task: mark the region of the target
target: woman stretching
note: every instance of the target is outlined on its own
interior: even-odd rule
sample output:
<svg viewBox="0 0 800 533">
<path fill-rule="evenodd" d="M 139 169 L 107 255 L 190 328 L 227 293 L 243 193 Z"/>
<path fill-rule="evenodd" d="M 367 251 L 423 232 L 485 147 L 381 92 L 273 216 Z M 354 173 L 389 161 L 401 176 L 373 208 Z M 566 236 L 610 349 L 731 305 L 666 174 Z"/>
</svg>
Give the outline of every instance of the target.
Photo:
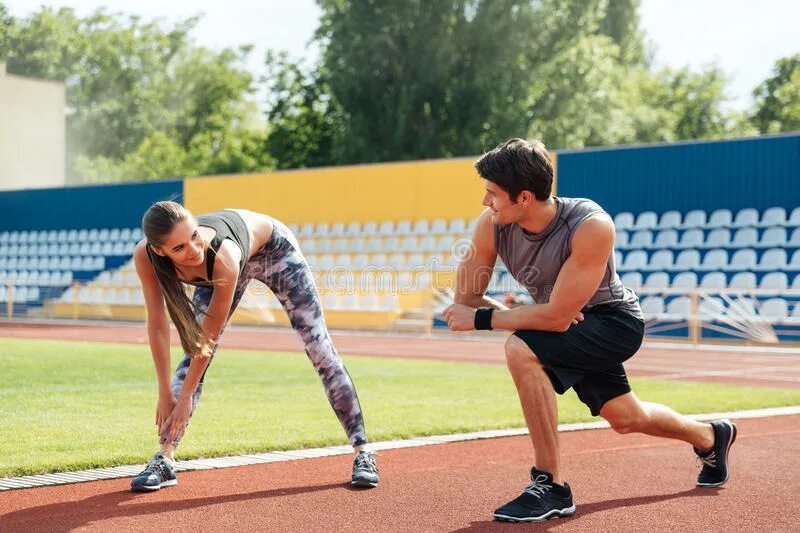
<svg viewBox="0 0 800 533">
<path fill-rule="evenodd" d="M 313 277 L 294 236 L 284 224 L 266 215 L 239 209 L 224 210 L 195 217 L 179 203 L 164 201 L 155 204 L 144 214 L 142 225 L 145 238 L 135 247 L 134 262 L 142 284 L 146 306 L 149 341 L 158 380 L 159 396 L 156 413 L 161 449 L 149 461 L 144 471 L 131 482 L 133 491 L 150 491 L 177 484 L 173 455 L 201 396 L 205 372 L 214 355 L 225 325 L 238 304 L 250 280 L 257 279 L 269 287 L 280 301 L 322 381 L 327 396 L 355 451 L 351 484 L 376 487 L 379 477 L 374 455 L 364 449 L 367 439 L 359 401 L 351 379 L 336 351 L 327 330 Z M 170 384 L 169 326 L 164 309 L 164 304 L 179 334 L 184 353 Z M 186 295 L 184 284 L 196 286 L 192 300 Z"/>
</svg>

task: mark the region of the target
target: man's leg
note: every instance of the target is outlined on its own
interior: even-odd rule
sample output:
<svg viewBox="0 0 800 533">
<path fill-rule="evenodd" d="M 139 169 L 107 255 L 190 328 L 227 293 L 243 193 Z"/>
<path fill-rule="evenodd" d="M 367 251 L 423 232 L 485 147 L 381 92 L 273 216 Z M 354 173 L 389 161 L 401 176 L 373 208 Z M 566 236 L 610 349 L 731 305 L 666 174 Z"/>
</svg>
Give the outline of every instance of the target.
<svg viewBox="0 0 800 533">
<path fill-rule="evenodd" d="M 539 360 L 526 343 L 516 336 L 512 335 L 508 339 L 505 346 L 507 365 L 515 383 L 526 422 L 534 449 L 537 468 L 552 473 L 554 483 L 561 484 L 559 451 L 557 427 L 558 423 L 557 406 L 555 392 L 548 376 Z"/>
<path fill-rule="evenodd" d="M 708 450 L 712 448 L 715 438 L 713 429 L 710 424 L 697 422 L 677 413 L 668 407 L 654 403 L 640 401 L 632 391 L 610 400 L 604 404 L 600 411 L 600 416 L 607 420 L 614 430 L 622 434 L 634 432 L 639 432 L 654 436 L 681 440 L 691 444 L 699 450 Z"/>
</svg>

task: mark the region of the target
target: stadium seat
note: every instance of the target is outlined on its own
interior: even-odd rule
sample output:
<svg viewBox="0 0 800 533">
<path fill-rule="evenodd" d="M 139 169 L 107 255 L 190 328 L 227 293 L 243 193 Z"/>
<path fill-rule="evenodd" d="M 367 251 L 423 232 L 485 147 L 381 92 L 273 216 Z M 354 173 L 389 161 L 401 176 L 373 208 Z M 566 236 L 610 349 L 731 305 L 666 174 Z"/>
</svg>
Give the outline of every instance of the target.
<svg viewBox="0 0 800 533">
<path fill-rule="evenodd" d="M 361 232 L 362 235 L 366 236 L 370 236 L 377 235 L 378 231 L 378 226 L 376 222 L 369 222 L 365 223 Z"/>
<path fill-rule="evenodd" d="M 395 227 L 393 221 L 385 221 L 381 223 L 377 234 L 381 236 L 387 236 L 395 234 Z"/>
<path fill-rule="evenodd" d="M 430 234 L 441 235 L 447 233 L 448 225 L 446 219 L 436 219 L 431 223 Z"/>
<path fill-rule="evenodd" d="M 629 212 L 622 212 L 617 214 L 614 218 L 614 225 L 617 230 L 629 230 L 633 228 L 634 224 L 634 215 Z"/>
<path fill-rule="evenodd" d="M 466 233 L 467 226 L 464 219 L 455 219 L 450 222 L 450 225 L 448 231 L 449 234 L 459 237 Z"/>
<path fill-rule="evenodd" d="M 418 250 L 421 252 L 433 252 L 437 251 L 437 242 L 436 238 L 432 235 L 427 235 L 420 238 Z"/>
<path fill-rule="evenodd" d="M 787 268 L 788 268 L 792 270 L 800 270 L 800 250 L 796 250 L 792 255 L 791 260 Z"/>
<path fill-rule="evenodd" d="M 379 304 L 377 295 L 373 293 L 368 293 L 360 295 L 359 309 L 367 311 L 374 311 L 379 309 Z"/>
<path fill-rule="evenodd" d="M 757 247 L 764 248 L 781 247 L 787 244 L 787 233 L 785 228 L 781 227 L 770 227 L 765 230 L 760 239 L 755 246 Z"/>
<path fill-rule="evenodd" d="M 676 275 L 671 284 L 673 288 L 682 289 L 694 289 L 698 286 L 698 281 L 696 273 L 692 272 L 681 272 Z"/>
<path fill-rule="evenodd" d="M 99 230 L 95 228 L 89 229 L 87 236 L 88 240 L 88 241 L 92 243 L 97 241 L 99 238 Z"/>
<path fill-rule="evenodd" d="M 758 271 L 772 271 L 784 269 L 787 265 L 787 254 L 785 249 L 781 248 L 772 248 L 765 251 L 761 257 L 761 259 L 758 264 L 754 269 Z"/>
<path fill-rule="evenodd" d="M 331 225 L 330 229 L 329 236 L 334 237 L 343 237 L 345 234 L 345 226 L 343 222 L 338 222 Z"/>
<path fill-rule="evenodd" d="M 662 215 L 659 222 L 658 227 L 662 229 L 676 229 L 681 227 L 681 214 L 677 211 L 673 210 L 671 211 L 667 211 L 664 213 Z"/>
<path fill-rule="evenodd" d="M 137 227 L 131 229 L 131 240 L 137 242 L 143 239 L 143 236 L 141 228 Z"/>
<path fill-rule="evenodd" d="M 396 235 L 403 236 L 410 234 L 412 229 L 410 220 L 400 220 L 397 224 L 394 232 Z"/>
<path fill-rule="evenodd" d="M 385 310 L 392 311 L 396 311 L 400 309 L 399 298 L 397 294 L 390 293 L 383 296 L 380 301 L 380 307 Z"/>
<path fill-rule="evenodd" d="M 783 321 L 789 317 L 788 306 L 787 302 L 782 298 L 774 298 L 764 301 L 761 305 L 758 314 L 772 322 L 779 322 Z"/>
<path fill-rule="evenodd" d="M 787 221 L 786 225 L 792 227 L 796 227 L 800 226 L 800 207 L 795 207 L 792 211 Z"/>
<path fill-rule="evenodd" d="M 788 289 L 788 277 L 786 273 L 782 272 L 768 272 L 761 280 L 759 284 L 759 289 L 782 290 Z"/>
<path fill-rule="evenodd" d="M 327 222 L 323 222 L 316 225 L 314 231 L 313 236 L 319 239 L 320 238 L 328 237 L 330 233 L 330 227 Z"/>
<path fill-rule="evenodd" d="M 696 267 L 696 270 L 704 271 L 717 270 L 727 267 L 728 262 L 728 254 L 726 250 L 720 249 L 712 249 L 705 254 L 700 265 Z"/>
<path fill-rule="evenodd" d="M 674 258 L 673 256 L 673 252 L 669 250 L 658 250 L 650 257 L 647 268 L 651 270 L 657 270 L 670 269 L 673 265 Z"/>
<path fill-rule="evenodd" d="M 711 214 L 706 225 L 708 229 L 715 228 L 730 227 L 732 224 L 732 212 L 728 209 L 718 209 L 711 213 Z"/>
<path fill-rule="evenodd" d="M 759 224 L 760 227 L 764 227 L 781 226 L 785 225 L 787 215 L 786 210 L 782 207 L 773 207 L 765 210 L 760 223 Z"/>
<path fill-rule="evenodd" d="M 702 276 L 700 283 L 700 288 L 707 289 L 724 289 L 727 287 L 725 274 L 722 272 L 709 272 Z"/>
<path fill-rule="evenodd" d="M 672 229 L 667 229 L 661 231 L 657 234 L 654 242 L 653 247 L 658 249 L 665 248 L 674 248 L 678 247 L 678 234 L 676 230 Z"/>
<path fill-rule="evenodd" d="M 658 219 L 656 213 L 651 211 L 646 211 L 641 213 L 636 217 L 636 221 L 633 228 L 637 230 L 650 230 L 656 228 L 658 224 Z"/>
<path fill-rule="evenodd" d="M 436 250 L 439 252 L 448 253 L 450 252 L 455 241 L 456 237 L 452 235 L 445 235 L 440 238 L 437 245 Z"/>
<path fill-rule="evenodd" d="M 130 228 L 122 228 L 120 231 L 119 239 L 118 240 L 126 242 L 132 240 L 132 233 Z"/>
<path fill-rule="evenodd" d="M 110 233 L 109 229 L 105 228 L 98 230 L 98 234 L 97 239 L 99 241 L 104 242 L 108 241 L 110 237 Z"/>
<path fill-rule="evenodd" d="M 355 237 L 357 238 L 351 238 L 347 247 L 347 252 L 352 253 L 362 253 L 366 251 L 367 244 L 367 240 L 364 238 Z"/>
<path fill-rule="evenodd" d="M 399 251 L 406 252 L 412 252 L 418 250 L 419 246 L 419 242 L 417 236 L 408 236 L 403 238 L 401 242 Z"/>
<path fill-rule="evenodd" d="M 420 253 L 410 254 L 406 262 L 406 266 L 411 269 L 418 268 L 422 268 L 426 265 L 425 259 L 423 254 Z"/>
<path fill-rule="evenodd" d="M 756 229 L 751 227 L 745 227 L 737 230 L 733 237 L 732 246 L 738 248 L 748 248 L 756 246 L 758 243 L 758 233 Z"/>
<path fill-rule="evenodd" d="M 667 303 L 664 316 L 662 318 L 669 320 L 674 320 L 679 321 L 688 320 L 691 314 L 691 299 L 687 296 L 681 296 L 674 298 Z"/>
<path fill-rule="evenodd" d="M 422 219 L 416 221 L 413 226 L 412 233 L 415 235 L 424 235 L 430 233 L 430 224 L 428 220 Z"/>
<path fill-rule="evenodd" d="M 652 231 L 646 230 L 641 230 L 633 233 L 629 244 L 630 248 L 651 248 L 653 241 L 653 236 Z"/>
<path fill-rule="evenodd" d="M 647 253 L 641 250 L 634 250 L 625 255 L 623 261 L 623 265 L 621 266 L 621 270 L 629 271 L 630 270 L 641 270 L 647 267 Z"/>
<path fill-rule="evenodd" d="M 339 254 L 347 252 L 349 248 L 349 243 L 347 239 L 339 237 L 333 240 L 329 251 L 335 254 Z M 342 226 L 342 232 L 345 230 Z"/>
<path fill-rule="evenodd" d="M 790 247 L 800 247 L 800 226 L 792 231 L 791 237 L 786 245 Z"/>
<path fill-rule="evenodd" d="M 704 296 L 700 301 L 698 305 L 698 315 L 700 319 L 708 321 L 718 319 L 725 314 L 725 306 L 723 300 L 718 297 L 714 297 Z"/>
<path fill-rule="evenodd" d="M 627 231 L 623 230 L 617 230 L 615 240 L 615 248 L 620 249 L 624 249 L 628 248 L 629 242 L 629 235 Z"/>
<path fill-rule="evenodd" d="M 650 289 L 665 289 L 669 287 L 669 275 L 665 272 L 653 272 L 647 276 L 644 283 L 644 287 Z"/>
<path fill-rule="evenodd" d="M 737 213 L 735 218 L 732 224 L 732 227 L 737 228 L 752 226 L 756 226 L 758 222 L 759 215 L 757 210 L 753 208 L 744 208 Z"/>
<path fill-rule="evenodd" d="M 388 266 L 388 258 L 386 254 L 382 253 L 377 253 L 379 254 L 374 254 L 370 256 L 370 263 L 371 265 L 379 268 L 383 268 Z"/>
<path fill-rule="evenodd" d="M 639 272 L 627 272 L 621 276 L 621 281 L 623 285 L 637 291 L 642 287 L 643 283 L 642 274 Z"/>
<path fill-rule="evenodd" d="M 705 247 L 710 248 L 720 248 L 729 246 L 731 238 L 729 229 L 718 228 L 710 231 L 705 241 Z"/>
<path fill-rule="evenodd" d="M 359 237 L 366 234 L 366 230 L 362 232 L 362 227 L 360 222 L 352 222 L 347 225 L 343 236 L 352 237 Z"/>
<path fill-rule="evenodd" d="M 757 254 L 754 249 L 747 248 L 736 250 L 731 257 L 728 266 L 722 269 L 729 270 L 739 271 L 746 270 L 755 270 L 757 262 Z"/>
<path fill-rule="evenodd" d="M 617 270 L 622 263 L 623 257 L 623 256 L 622 252 L 618 250 L 614 250 L 614 263 L 617 268 Z"/>
<path fill-rule="evenodd" d="M 297 236 L 302 238 L 305 237 L 313 237 L 315 228 L 313 223 L 306 223 L 301 226 Z"/>
<path fill-rule="evenodd" d="M 402 269 L 406 268 L 406 261 L 404 253 L 394 253 L 389 256 L 389 263 L 388 263 L 391 268 L 398 269 Z"/>
<path fill-rule="evenodd" d="M 395 236 L 389 236 L 383 243 L 382 250 L 387 253 L 396 252 L 400 251 L 400 242 L 399 237 Z"/>
<path fill-rule="evenodd" d="M 330 254 L 324 254 L 319 256 L 318 265 L 317 265 L 319 269 L 325 271 L 334 268 L 335 264 L 334 256 Z"/>
<path fill-rule="evenodd" d="M 641 309 L 647 320 L 658 318 L 664 313 L 664 299 L 659 296 L 646 296 L 641 302 Z"/>
<path fill-rule="evenodd" d="M 369 265 L 369 260 L 368 255 L 364 253 L 360 253 L 355 256 L 352 261 L 351 266 L 354 270 L 361 270 L 365 268 Z"/>
<path fill-rule="evenodd" d="M 729 288 L 734 289 L 743 289 L 747 290 L 756 288 L 757 285 L 756 280 L 756 275 L 752 272 L 738 272 L 734 274 L 729 283 Z"/>
</svg>

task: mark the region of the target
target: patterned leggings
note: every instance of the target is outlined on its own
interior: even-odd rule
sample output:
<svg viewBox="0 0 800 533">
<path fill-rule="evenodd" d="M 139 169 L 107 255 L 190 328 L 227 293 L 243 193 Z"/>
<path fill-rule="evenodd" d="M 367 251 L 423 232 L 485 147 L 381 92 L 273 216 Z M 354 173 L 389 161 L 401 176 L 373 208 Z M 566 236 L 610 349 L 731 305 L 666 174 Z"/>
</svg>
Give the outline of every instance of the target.
<svg viewBox="0 0 800 533">
<path fill-rule="evenodd" d="M 360 404 L 352 381 L 331 340 L 324 319 L 320 300 L 312 274 L 301 252 L 297 241 L 289 229 L 279 221 L 273 220 L 274 228 L 271 238 L 260 250 L 249 259 L 237 283 L 229 317 L 237 307 L 250 280 L 256 279 L 264 283 L 275 294 L 287 313 L 292 326 L 304 343 L 306 353 L 320 377 L 330 403 L 353 446 L 365 444 L 367 440 Z M 175 397 L 179 397 L 191 360 L 185 353 L 176 370 L 172 383 L 172 390 Z M 206 311 L 214 289 L 207 287 L 196 287 L 193 300 L 199 310 Z M 203 378 L 193 395 L 192 414 L 197 405 L 203 390 Z M 172 443 L 177 446 L 182 434 Z"/>
</svg>

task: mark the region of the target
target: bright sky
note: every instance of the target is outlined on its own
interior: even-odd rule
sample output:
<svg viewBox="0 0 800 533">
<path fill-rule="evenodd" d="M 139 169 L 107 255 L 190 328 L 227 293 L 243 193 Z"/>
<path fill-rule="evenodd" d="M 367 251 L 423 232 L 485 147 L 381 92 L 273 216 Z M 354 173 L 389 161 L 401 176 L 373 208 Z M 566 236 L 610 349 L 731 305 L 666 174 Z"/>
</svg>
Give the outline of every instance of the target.
<svg viewBox="0 0 800 533">
<path fill-rule="evenodd" d="M 655 64 L 679 68 L 687 65 L 694 69 L 716 62 L 729 77 L 728 92 L 733 109 L 746 109 L 752 102 L 751 91 L 769 75 L 774 63 L 778 58 L 800 52 L 800 33 L 797 22 L 800 18 L 800 2 L 796 0 L 641 0 L 641 21 L 648 38 L 656 47 Z M 313 0 L 194 0 L 190 2 L 162 0 L 138 0 L 134 9 L 130 0 L 1 0 L 15 16 L 26 16 L 42 5 L 75 8 L 79 15 L 85 15 L 102 6 L 111 12 L 135 13 L 149 19 L 159 17 L 173 22 L 198 13 L 206 14 L 195 32 L 197 44 L 213 48 L 232 47 L 242 44 L 255 44 L 248 66 L 257 76 L 263 72 L 262 63 L 266 49 L 287 50 L 293 58 L 307 57 L 314 60 L 318 55 L 317 50 L 306 48 L 317 25 L 320 12 Z"/>
</svg>

